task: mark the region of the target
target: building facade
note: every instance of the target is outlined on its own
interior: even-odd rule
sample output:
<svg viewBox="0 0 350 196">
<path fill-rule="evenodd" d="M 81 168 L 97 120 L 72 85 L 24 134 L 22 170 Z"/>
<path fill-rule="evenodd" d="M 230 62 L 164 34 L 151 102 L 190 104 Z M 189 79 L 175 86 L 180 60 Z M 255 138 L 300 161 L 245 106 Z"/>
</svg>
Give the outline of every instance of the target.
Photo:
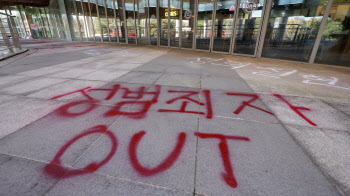
<svg viewBox="0 0 350 196">
<path fill-rule="evenodd" d="M 20 35 L 25 36 L 55 38 L 79 41 L 106 42 L 157 46 L 178 48 L 256 57 L 263 57 L 323 64 L 350 66 L 350 0 L 52 0 L 49 7 L 9 6 L 3 8 L 7 13 L 16 16 Z"/>
</svg>

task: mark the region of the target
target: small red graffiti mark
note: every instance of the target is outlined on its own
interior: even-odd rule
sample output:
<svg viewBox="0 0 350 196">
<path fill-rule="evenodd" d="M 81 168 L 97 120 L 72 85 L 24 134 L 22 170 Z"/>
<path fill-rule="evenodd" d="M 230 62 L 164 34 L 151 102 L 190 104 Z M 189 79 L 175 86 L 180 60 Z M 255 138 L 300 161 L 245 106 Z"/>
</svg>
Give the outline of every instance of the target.
<svg viewBox="0 0 350 196">
<path fill-rule="evenodd" d="M 53 97 L 50 99 L 52 100 L 56 99 L 69 95 L 76 93 L 80 93 L 86 97 L 90 100 L 94 100 L 93 99 L 92 97 L 88 95 L 86 91 L 90 89 L 91 89 L 91 87 L 88 87 L 81 89 L 67 93 Z"/>
<path fill-rule="evenodd" d="M 182 132 L 179 134 L 178 139 L 176 146 L 169 156 L 161 163 L 157 166 L 154 168 L 147 168 L 142 166 L 139 162 L 137 156 L 137 147 L 140 141 L 145 134 L 146 133 L 145 131 L 141 131 L 133 136 L 130 143 L 129 148 L 129 154 L 131 162 L 131 163 L 134 168 L 140 175 L 145 176 L 149 176 L 154 175 L 167 169 L 171 167 L 177 159 L 181 152 L 185 142 L 186 136 L 186 134 Z"/>
<path fill-rule="evenodd" d="M 96 106 L 96 104 L 100 101 L 94 100 L 80 100 L 82 101 L 78 101 L 72 102 L 62 106 L 58 109 L 58 113 L 63 116 L 70 117 L 74 117 L 82 115 L 87 113 L 93 110 Z M 89 104 L 89 107 L 82 111 L 78 112 L 73 112 L 69 110 L 75 106 L 79 105 L 83 105 L 85 104 Z"/>
<path fill-rule="evenodd" d="M 161 88 L 160 85 L 155 85 L 155 91 L 145 92 L 145 87 L 140 87 L 138 91 L 130 91 L 130 90 L 126 88 L 121 88 L 125 90 L 123 95 L 122 98 L 127 99 L 135 99 L 131 101 L 123 101 L 116 103 L 114 107 L 112 109 L 105 113 L 105 116 L 110 117 L 108 116 L 122 115 L 135 119 L 141 119 L 146 117 L 146 114 L 152 105 L 158 102 L 158 96 L 159 98 Z M 121 109 L 126 105 L 141 105 L 142 107 L 137 111 L 121 111 Z M 146 100 L 136 101 L 144 97 L 144 95 L 151 95 L 154 97 L 150 100 Z"/>
<path fill-rule="evenodd" d="M 67 143 L 61 148 L 53 159 L 49 164 L 45 166 L 44 171 L 47 174 L 55 178 L 66 178 L 83 174 L 90 173 L 97 171 L 100 167 L 106 164 L 112 157 L 116 152 L 118 143 L 116 138 L 114 134 L 110 131 L 109 131 L 105 125 L 99 125 L 94 127 L 93 127 L 76 136 Z M 70 170 L 66 169 L 61 165 L 61 161 L 60 158 L 71 145 L 78 140 L 83 137 L 92 134 L 97 134 L 95 133 L 105 134 L 109 137 L 112 143 L 112 146 L 110 152 L 106 157 L 105 159 L 98 163 L 93 162 L 89 164 L 89 165 L 82 169 L 74 169 Z"/>
<path fill-rule="evenodd" d="M 196 111 L 186 111 L 187 104 L 189 103 L 188 101 L 195 103 L 202 106 L 205 105 L 206 105 L 207 113 L 206 118 L 210 119 L 213 117 L 213 113 L 210 95 L 210 91 L 208 90 L 204 90 L 201 92 L 205 95 L 204 96 L 206 102 L 205 103 L 197 101 L 189 97 L 191 96 L 200 94 L 198 93 L 200 92 L 192 91 L 178 91 L 170 90 L 167 92 L 172 93 L 186 93 L 185 95 L 178 97 L 172 99 L 167 101 L 166 103 L 169 104 L 173 103 L 178 100 L 182 99 L 189 100 L 187 101 L 183 101 L 180 110 L 179 110 L 159 109 L 158 112 L 167 112 L 184 113 L 188 113 L 204 115 L 206 114 L 204 112 Z"/>
<path fill-rule="evenodd" d="M 219 147 L 221 154 L 221 155 L 225 169 L 226 172 L 222 172 L 222 174 L 221 174 L 225 181 L 230 187 L 235 188 L 237 187 L 237 182 L 234 176 L 233 167 L 232 169 L 229 153 L 227 142 L 228 139 L 233 140 L 250 141 L 250 139 L 246 137 L 236 136 L 228 136 L 220 134 L 212 134 L 202 133 L 196 132 L 195 135 L 199 137 L 204 139 L 209 138 L 215 138 L 220 140 Z"/>
<path fill-rule="evenodd" d="M 273 94 L 274 96 L 278 98 L 284 102 L 296 113 L 310 124 L 314 126 L 318 126 L 316 124 L 309 119 L 298 110 L 301 110 L 311 111 L 311 109 L 305 107 L 301 107 L 295 106 L 290 103 L 279 94 Z"/>
<path fill-rule="evenodd" d="M 237 108 L 237 110 L 233 112 L 233 113 L 237 115 L 240 114 L 241 111 L 247 106 L 254 108 L 269 114 L 274 115 L 274 114 L 261 108 L 251 105 L 251 103 L 255 101 L 260 98 L 259 97 L 257 94 L 253 94 L 237 93 L 226 93 L 227 95 L 240 96 L 252 97 L 253 98 L 248 101 L 243 101 L 241 106 Z"/>
</svg>

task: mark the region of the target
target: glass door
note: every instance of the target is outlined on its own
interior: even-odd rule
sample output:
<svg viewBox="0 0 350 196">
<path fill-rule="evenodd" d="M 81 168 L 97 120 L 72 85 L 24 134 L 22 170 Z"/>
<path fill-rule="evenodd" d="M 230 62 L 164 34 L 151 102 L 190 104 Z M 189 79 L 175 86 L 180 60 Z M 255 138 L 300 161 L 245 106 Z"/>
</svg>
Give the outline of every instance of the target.
<svg viewBox="0 0 350 196">
<path fill-rule="evenodd" d="M 233 20 L 235 9 L 235 0 L 217 0 L 216 3 L 215 25 L 214 27 L 213 42 L 212 50 L 215 51 L 224 52 L 228 53 L 230 50 L 231 39 L 233 24 L 234 18 Z"/>
<path fill-rule="evenodd" d="M 157 19 L 157 0 L 149 0 L 149 30 L 150 44 L 153 45 L 157 45 L 158 43 L 157 38 L 158 40 Z"/>
<path fill-rule="evenodd" d="M 213 1 L 209 0 L 198 0 L 198 14 L 197 18 L 196 39 L 196 49 L 201 50 L 209 50 L 210 48 L 211 39 L 212 31 L 212 18 L 214 6 Z"/>
<path fill-rule="evenodd" d="M 179 47 L 179 42 L 180 24 L 180 0 L 170 0 L 170 12 L 168 12 L 168 16 L 170 13 L 170 46 L 173 47 Z"/>
<path fill-rule="evenodd" d="M 168 46 L 168 0 L 160 0 L 159 3 L 159 18 L 158 16 L 160 26 L 159 31 L 160 29 L 160 45 L 163 46 Z"/>
<path fill-rule="evenodd" d="M 135 0 L 138 12 L 137 13 L 137 28 L 138 34 L 137 36 L 138 44 L 147 45 L 149 44 L 148 31 L 148 25 L 149 27 L 148 20 L 148 0 Z"/>
<path fill-rule="evenodd" d="M 256 47 L 258 39 L 261 26 L 261 20 L 263 10 L 264 0 L 257 0 L 252 3 L 250 0 L 241 0 L 239 5 L 238 14 L 237 20 L 235 24 L 235 36 L 233 46 L 233 53 L 246 54 L 251 55 L 255 55 Z"/>
<path fill-rule="evenodd" d="M 125 13 L 127 22 L 127 30 L 128 44 L 136 44 L 136 30 L 135 25 L 134 8 L 134 0 L 125 0 Z"/>
<path fill-rule="evenodd" d="M 194 27 L 194 23 L 195 19 L 194 14 L 194 10 L 196 2 L 195 0 L 182 0 L 182 21 L 181 38 L 182 36 L 181 43 L 182 41 L 181 46 L 183 48 L 192 48 L 193 43 Z"/>
</svg>

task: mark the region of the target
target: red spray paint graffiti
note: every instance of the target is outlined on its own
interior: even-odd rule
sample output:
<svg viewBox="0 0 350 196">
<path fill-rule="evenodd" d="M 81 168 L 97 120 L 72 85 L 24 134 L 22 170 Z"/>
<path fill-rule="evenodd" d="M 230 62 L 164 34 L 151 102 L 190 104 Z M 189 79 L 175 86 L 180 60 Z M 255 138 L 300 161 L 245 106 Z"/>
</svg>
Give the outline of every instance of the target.
<svg viewBox="0 0 350 196">
<path fill-rule="evenodd" d="M 191 98 L 190 97 L 190 96 L 199 94 L 199 92 L 193 91 L 176 91 L 170 90 L 167 92 L 172 93 L 185 93 L 185 95 L 172 99 L 166 102 L 168 104 L 174 103 L 176 101 L 182 99 L 187 100 L 189 100 L 187 101 L 183 101 L 180 110 L 173 110 L 163 109 L 159 109 L 158 112 L 167 112 L 184 113 L 188 113 L 204 115 L 206 114 L 204 112 L 196 111 L 186 111 L 186 107 L 189 102 L 188 103 L 188 101 L 192 102 L 202 106 L 206 105 L 207 113 L 206 117 L 209 119 L 210 119 L 213 117 L 213 113 L 210 95 L 210 91 L 206 90 L 203 90 L 204 97 L 206 102 L 205 103 L 197 101 Z"/>
<path fill-rule="evenodd" d="M 98 102 L 97 100 L 80 100 L 82 101 L 77 101 L 69 103 L 65 105 L 64 105 L 58 109 L 58 113 L 63 116 L 68 117 L 74 117 L 82 115 L 88 113 L 93 110 Z M 69 110 L 75 106 L 80 105 L 84 105 L 88 104 L 90 106 L 85 109 L 85 110 L 78 112 L 73 112 Z"/>
<path fill-rule="evenodd" d="M 178 139 L 178 141 L 175 148 L 174 149 L 170 154 L 164 161 L 154 168 L 147 168 L 142 166 L 139 162 L 137 156 L 137 147 L 141 139 L 145 134 L 145 131 L 141 131 L 133 136 L 130 143 L 129 148 L 129 154 L 132 166 L 133 166 L 136 171 L 140 174 L 144 176 L 149 176 L 154 175 L 167 169 L 171 167 L 177 159 L 179 156 L 183 148 L 185 141 L 186 137 L 186 133 L 180 133 Z"/>
<path fill-rule="evenodd" d="M 231 162 L 228 149 L 227 140 L 233 140 L 250 141 L 250 139 L 246 137 L 236 136 L 229 136 L 218 134 L 214 134 L 202 133 L 196 132 L 195 135 L 199 137 L 204 139 L 211 138 L 215 138 L 220 140 L 219 147 L 224 167 L 225 167 L 225 171 L 221 174 L 225 181 L 230 187 L 235 188 L 237 187 L 237 182 L 234 176 L 234 173 Z"/>
<path fill-rule="evenodd" d="M 310 124 L 314 126 L 317 126 L 317 124 L 316 124 L 309 119 L 298 110 L 302 110 L 311 111 L 311 109 L 305 107 L 301 107 L 295 106 L 290 103 L 279 94 L 273 94 L 274 96 L 278 98 L 284 102 L 296 113 Z"/>
<path fill-rule="evenodd" d="M 115 108 L 114 106 L 110 111 L 106 112 L 105 116 L 109 117 L 110 116 L 122 115 L 126 116 L 130 118 L 138 119 L 145 118 L 148 111 L 152 105 L 158 102 L 158 98 L 160 94 L 160 89 L 161 89 L 159 85 L 155 85 L 156 90 L 152 92 L 145 91 L 145 87 L 141 87 L 140 86 L 139 91 L 131 91 L 127 88 L 123 88 L 125 91 L 122 97 L 122 98 L 127 99 L 132 99 L 132 101 L 122 101 L 115 104 Z M 126 105 L 135 105 L 135 104 L 143 106 L 138 110 L 140 111 L 133 112 L 135 111 L 129 112 L 131 111 L 121 111 L 122 107 Z M 140 99 L 144 97 L 144 95 L 151 95 L 154 97 L 150 100 L 143 101 L 137 101 Z"/>
<path fill-rule="evenodd" d="M 112 157 L 116 152 L 117 148 L 117 139 L 111 131 L 107 130 L 107 127 L 104 125 L 100 125 L 91 128 L 76 136 L 67 143 L 61 148 L 53 159 L 44 169 L 45 173 L 55 178 L 66 178 L 83 174 L 88 173 L 94 172 L 99 168 L 107 163 Z M 76 169 L 68 170 L 64 168 L 61 164 L 61 162 L 60 158 L 71 145 L 78 140 L 83 137 L 92 134 L 97 134 L 95 133 L 103 134 L 107 135 L 110 139 L 112 143 L 112 146 L 110 152 L 105 159 L 98 163 L 90 163 L 89 165 L 82 169 Z"/>
<path fill-rule="evenodd" d="M 233 113 L 237 115 L 240 114 L 241 111 L 247 106 L 251 107 L 258 110 L 262 111 L 269 114 L 274 115 L 274 114 L 261 108 L 251 105 L 251 103 L 259 99 L 259 96 L 256 94 L 252 94 L 236 93 L 227 93 L 227 95 L 238 96 L 252 97 L 253 98 L 248 101 L 243 101 L 241 106 L 237 108 L 237 110 L 233 112 Z"/>
</svg>

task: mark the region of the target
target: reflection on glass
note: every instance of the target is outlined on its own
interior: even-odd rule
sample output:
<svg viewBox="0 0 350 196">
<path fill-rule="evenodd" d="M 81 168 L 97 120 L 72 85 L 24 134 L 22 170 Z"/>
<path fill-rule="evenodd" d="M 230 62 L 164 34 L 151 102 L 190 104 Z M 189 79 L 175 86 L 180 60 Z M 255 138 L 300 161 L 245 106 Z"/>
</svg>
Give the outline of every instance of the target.
<svg viewBox="0 0 350 196">
<path fill-rule="evenodd" d="M 22 5 L 19 5 L 21 6 L 17 6 L 19 7 L 19 11 L 21 16 L 23 20 L 22 20 L 24 24 L 27 37 L 28 36 L 29 36 L 32 34 L 30 33 L 31 31 L 29 27 L 28 21 L 24 12 L 24 9 Z M 72 17 L 72 13 L 70 11 L 70 17 Z M 72 23 L 68 23 L 71 25 L 73 25 L 73 21 Z M 69 8 L 67 11 L 67 16 L 68 14 L 68 10 L 70 10 Z M 69 17 L 68 20 L 70 19 Z M 73 32 L 73 29 L 72 30 Z"/>
<path fill-rule="evenodd" d="M 160 35 L 160 45 L 167 46 L 168 46 L 168 14 L 167 16 L 168 8 L 168 0 L 160 0 L 159 3 L 159 13 Z"/>
<path fill-rule="evenodd" d="M 119 42 L 122 43 L 126 43 L 126 35 L 125 31 L 126 29 L 126 25 L 124 17 L 124 15 L 123 0 L 115 0 L 115 6 L 117 10 L 116 11 L 117 19 L 119 30 L 118 34 L 119 38 Z M 119 20 L 118 18 L 119 16 Z"/>
<path fill-rule="evenodd" d="M 148 45 L 149 44 L 148 33 L 148 0 L 135 0 L 135 3 L 137 7 L 138 12 L 137 12 L 136 16 L 138 20 L 137 21 L 137 28 L 138 34 L 137 38 L 138 40 L 138 44 Z"/>
<path fill-rule="evenodd" d="M 179 41 L 180 23 L 180 0 L 170 0 L 170 12 L 167 12 L 166 16 L 170 14 L 170 46 L 175 47 L 179 47 Z"/>
<path fill-rule="evenodd" d="M 25 8 L 26 19 L 27 17 L 28 22 L 30 25 L 32 32 L 33 39 L 34 38 L 44 38 L 46 37 L 45 30 L 43 26 L 41 18 L 39 12 L 39 8 L 35 7 L 27 6 Z"/>
<path fill-rule="evenodd" d="M 182 42 L 181 47 L 184 48 L 192 48 L 193 41 L 194 23 L 194 12 L 195 0 L 183 0 L 182 15 L 182 33 L 181 31 L 182 38 Z"/>
<path fill-rule="evenodd" d="M 89 8 L 88 0 L 83 0 L 82 4 L 84 16 L 86 27 L 86 35 L 89 41 L 94 41 L 94 36 L 93 31 L 92 20 L 90 15 Z"/>
<path fill-rule="evenodd" d="M 85 32 L 86 26 L 84 20 L 83 12 L 81 4 L 81 2 L 76 0 L 76 2 L 75 0 L 77 10 L 78 18 L 78 22 L 80 23 L 80 27 L 82 38 L 85 42 L 87 40 L 86 33 L 85 34 L 86 30 Z"/>
<path fill-rule="evenodd" d="M 345 66 L 350 66 L 350 3 L 345 3 L 345 1 L 337 1 L 333 3 L 330 12 L 330 16 L 326 24 L 318 50 L 315 61 L 317 63 L 329 64 L 333 64 Z M 320 12 L 324 12 L 323 7 Z"/>
<path fill-rule="evenodd" d="M 108 42 L 109 40 L 108 36 L 107 21 L 106 14 L 104 6 L 104 2 L 103 1 L 105 0 L 98 0 L 98 8 L 100 20 L 100 25 L 102 32 L 101 34 L 103 41 Z"/>
<path fill-rule="evenodd" d="M 149 29 L 149 33 L 151 45 L 157 45 L 157 36 L 158 38 L 157 31 L 157 7 L 157 1 L 155 0 L 149 0 L 149 24 L 150 22 Z"/>
<path fill-rule="evenodd" d="M 48 37 L 52 37 L 51 32 L 49 28 L 48 20 L 46 16 L 44 8 L 39 8 L 40 13 L 42 21 L 44 25 L 44 29 L 47 36 Z"/>
<path fill-rule="evenodd" d="M 234 9 L 235 1 L 233 0 L 218 0 L 217 2 L 217 6 L 215 19 L 214 36 L 213 51 L 229 52 L 230 46 L 231 36 L 233 24 L 233 19 L 235 8 Z"/>
<path fill-rule="evenodd" d="M 126 13 L 125 11 L 127 23 L 128 41 L 129 44 L 136 44 L 136 31 L 135 27 L 134 12 L 134 4 L 133 0 L 125 0 L 125 5 Z"/>
<path fill-rule="evenodd" d="M 92 19 L 94 32 L 96 41 L 101 41 L 101 34 L 100 23 L 98 19 L 97 11 L 97 7 L 96 0 L 90 0 L 91 15 Z"/>
<path fill-rule="evenodd" d="M 324 9 L 324 1 L 318 0 L 310 2 L 306 0 L 293 0 L 289 1 L 281 1 L 273 5 L 268 25 L 264 42 L 264 47 L 262 52 L 262 56 L 283 59 L 303 61 L 308 61 L 317 35 L 322 18 L 323 12 L 320 10 Z"/>
<path fill-rule="evenodd" d="M 213 2 L 210 0 L 198 0 L 198 14 L 196 34 L 196 49 L 207 50 L 209 50 L 212 30 L 212 22 Z"/>
<path fill-rule="evenodd" d="M 107 14 L 108 24 L 110 40 L 112 42 L 117 42 L 117 31 L 116 22 L 114 17 L 113 0 L 106 0 L 106 6 Z"/>
<path fill-rule="evenodd" d="M 264 0 L 258 0 L 256 4 L 251 4 L 246 0 L 241 0 L 238 15 L 236 30 L 236 34 L 234 47 L 233 51 L 236 53 L 246 54 L 253 55 L 255 52 L 255 48 L 258 36 L 261 20 L 263 6 Z"/>
</svg>

